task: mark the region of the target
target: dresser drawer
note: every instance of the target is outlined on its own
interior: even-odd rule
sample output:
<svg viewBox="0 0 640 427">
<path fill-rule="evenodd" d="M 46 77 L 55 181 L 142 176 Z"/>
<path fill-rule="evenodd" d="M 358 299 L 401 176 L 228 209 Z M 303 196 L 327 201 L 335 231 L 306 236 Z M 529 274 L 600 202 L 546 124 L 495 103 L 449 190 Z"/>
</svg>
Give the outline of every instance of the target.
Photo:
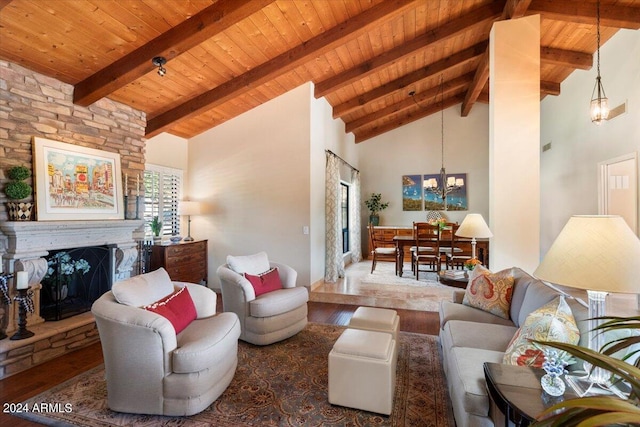
<svg viewBox="0 0 640 427">
<path fill-rule="evenodd" d="M 194 242 L 196 243 L 186 244 L 172 245 L 166 247 L 166 257 L 169 258 L 177 257 L 187 255 L 192 255 L 196 253 L 203 253 L 206 246 L 204 242 Z"/>
<path fill-rule="evenodd" d="M 155 270 L 159 268 L 164 268 L 168 273 L 171 280 L 198 283 L 202 281 L 207 282 L 208 267 L 207 248 L 207 241 L 182 242 L 178 244 L 164 245 L 153 245 L 150 263 L 150 269 Z"/>
</svg>

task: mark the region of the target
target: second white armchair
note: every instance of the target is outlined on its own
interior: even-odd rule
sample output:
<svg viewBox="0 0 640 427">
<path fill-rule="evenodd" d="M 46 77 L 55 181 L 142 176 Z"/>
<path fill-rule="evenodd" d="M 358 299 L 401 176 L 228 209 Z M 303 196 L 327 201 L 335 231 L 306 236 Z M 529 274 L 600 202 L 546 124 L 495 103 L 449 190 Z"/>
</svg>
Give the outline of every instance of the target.
<svg viewBox="0 0 640 427">
<path fill-rule="evenodd" d="M 269 261 L 266 253 L 262 252 L 254 255 L 244 256 L 227 256 L 227 264 L 218 267 L 217 272 L 221 285 L 223 311 L 236 313 L 240 319 L 241 329 L 240 339 L 256 345 L 266 345 L 286 339 L 300 332 L 307 325 L 307 312 L 308 292 L 306 288 L 296 286 L 297 272 L 289 266 L 279 263 Z M 259 276 L 275 267 L 282 287 L 256 296 L 256 290 L 245 274 L 252 276 Z"/>
</svg>

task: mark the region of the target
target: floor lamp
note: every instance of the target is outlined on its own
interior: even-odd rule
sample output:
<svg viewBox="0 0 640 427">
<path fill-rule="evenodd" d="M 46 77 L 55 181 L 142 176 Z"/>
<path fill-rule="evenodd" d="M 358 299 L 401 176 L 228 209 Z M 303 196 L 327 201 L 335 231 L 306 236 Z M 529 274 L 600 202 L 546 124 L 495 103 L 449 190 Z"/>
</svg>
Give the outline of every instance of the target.
<svg viewBox="0 0 640 427">
<path fill-rule="evenodd" d="M 603 334 L 592 330 L 603 321 L 594 319 L 606 315 L 606 297 L 609 292 L 637 294 L 640 290 L 640 280 L 638 276 L 640 269 L 640 241 L 621 216 L 572 216 L 558 236 L 534 273 L 537 278 L 549 282 L 574 288 L 587 290 L 589 305 L 589 348 L 595 351 L 601 351 L 604 341 Z M 587 388 L 597 385 L 603 388 L 608 388 L 610 375 L 606 370 L 596 367 L 589 372 Z"/>
<path fill-rule="evenodd" d="M 184 241 L 193 241 L 194 239 L 190 233 L 191 215 L 199 215 L 201 212 L 201 207 L 199 202 L 191 201 L 181 201 L 179 207 L 179 211 L 180 215 L 188 216 L 188 230 L 187 237 L 184 238 Z"/>
<path fill-rule="evenodd" d="M 456 232 L 456 236 L 472 239 L 471 243 L 472 249 L 472 259 L 476 259 L 476 238 L 491 238 L 493 235 L 481 214 L 474 213 L 466 215 L 466 216 Z"/>
</svg>

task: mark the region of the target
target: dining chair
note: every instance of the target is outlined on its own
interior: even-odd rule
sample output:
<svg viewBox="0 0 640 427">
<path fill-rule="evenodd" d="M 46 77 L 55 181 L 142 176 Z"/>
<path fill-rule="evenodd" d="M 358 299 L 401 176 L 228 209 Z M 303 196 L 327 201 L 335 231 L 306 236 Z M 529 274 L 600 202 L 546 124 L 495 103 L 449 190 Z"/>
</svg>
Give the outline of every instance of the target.
<svg viewBox="0 0 640 427">
<path fill-rule="evenodd" d="M 457 224 L 452 227 L 450 241 L 450 249 L 446 253 L 446 268 L 451 269 L 464 268 L 464 263 L 472 257 L 471 247 L 471 243 L 467 241 L 461 241 L 459 237 L 455 235 L 460 225 Z"/>
<path fill-rule="evenodd" d="M 417 281 L 418 280 L 421 264 L 425 264 L 431 267 L 434 272 L 439 272 L 441 263 L 440 254 L 440 229 L 438 225 L 434 225 L 424 222 L 414 222 L 413 227 L 414 231 L 415 245 L 412 249 L 412 263 Z"/>
<path fill-rule="evenodd" d="M 393 240 L 393 235 L 387 235 L 384 233 L 376 233 L 373 225 L 370 222 L 368 226 L 369 231 L 370 247 L 370 251 L 372 258 L 372 262 L 371 273 L 373 273 L 375 269 L 377 261 L 391 261 L 396 263 L 396 270 L 397 272 L 398 252 L 395 242 Z"/>
</svg>

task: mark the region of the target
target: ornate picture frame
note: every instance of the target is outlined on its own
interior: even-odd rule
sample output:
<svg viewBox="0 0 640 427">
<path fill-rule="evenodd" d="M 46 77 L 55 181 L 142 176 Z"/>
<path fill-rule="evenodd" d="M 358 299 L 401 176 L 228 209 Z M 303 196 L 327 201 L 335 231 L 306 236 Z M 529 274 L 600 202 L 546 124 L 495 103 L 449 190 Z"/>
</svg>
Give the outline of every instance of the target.
<svg viewBox="0 0 640 427">
<path fill-rule="evenodd" d="M 124 219 L 124 208 L 120 154 L 99 150 L 33 136 L 34 171 L 37 215 L 37 221 L 64 220 L 111 220 Z"/>
</svg>

